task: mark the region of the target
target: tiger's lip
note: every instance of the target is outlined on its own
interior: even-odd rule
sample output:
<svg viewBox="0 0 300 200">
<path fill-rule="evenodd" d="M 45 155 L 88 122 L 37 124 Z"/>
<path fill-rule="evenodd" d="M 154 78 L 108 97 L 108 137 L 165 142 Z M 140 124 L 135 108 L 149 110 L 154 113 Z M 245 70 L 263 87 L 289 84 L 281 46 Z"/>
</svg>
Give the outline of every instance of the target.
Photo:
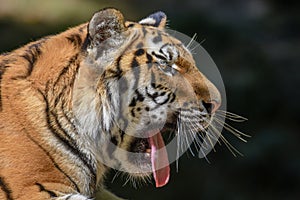
<svg viewBox="0 0 300 200">
<path fill-rule="evenodd" d="M 160 131 L 163 136 L 167 134 L 171 134 L 173 133 L 174 129 L 176 126 L 176 124 L 172 123 L 167 123 L 163 126 L 162 124 L 154 124 L 137 132 L 138 136 L 137 138 L 136 136 L 133 143 L 135 144 L 131 147 L 134 148 L 130 150 L 133 152 L 140 153 L 144 153 L 146 158 L 148 159 L 150 156 L 152 151 L 151 148 L 150 143 L 149 141 L 151 136 L 158 134 Z M 155 132 L 152 131 L 154 130 L 158 130 L 158 126 L 160 128 L 159 131 Z M 150 131 L 152 134 L 153 135 L 150 134 L 149 136 Z M 135 148 L 138 150 L 133 150 Z M 165 141 L 165 142 L 169 143 L 166 141 Z M 171 129 L 171 133 L 170 132 Z"/>
<path fill-rule="evenodd" d="M 177 119 L 178 115 L 177 113 L 173 113 L 173 115 L 169 116 L 167 120 L 163 123 L 153 123 L 143 127 L 135 131 L 135 134 L 132 136 L 136 139 L 133 140 L 134 146 L 131 146 L 131 150 L 129 151 L 140 153 L 144 153 L 147 159 L 151 154 L 151 147 L 149 143 L 149 140 L 151 136 L 155 135 L 153 131 L 154 130 L 159 130 L 160 133 L 161 131 L 162 136 L 165 136 L 170 133 L 172 134 L 174 133 L 177 126 Z M 146 144 L 143 149 L 139 149 L 138 151 L 131 151 L 135 148 L 134 145 L 135 145 L 139 145 L 144 146 L 142 145 Z M 138 143 L 142 143 L 143 144 L 138 144 Z M 169 143 L 166 141 L 165 141 L 165 142 Z M 151 133 L 150 135 L 148 134 Z"/>
<path fill-rule="evenodd" d="M 153 135 L 149 135 L 150 132 L 154 133 L 153 132 L 153 130 L 158 130 L 158 128 L 161 132 L 165 132 L 163 131 L 164 127 L 163 124 L 157 123 L 158 124 L 153 124 L 142 129 L 138 131 L 137 132 L 135 136 L 134 143 L 135 146 L 132 148 L 137 148 L 137 150 L 133 150 L 133 152 L 141 153 L 145 153 L 146 158 L 150 157 L 151 153 L 151 148 L 149 140 Z M 157 134 L 156 132 L 154 135 Z"/>
<path fill-rule="evenodd" d="M 145 139 L 151 137 L 151 135 L 146 134 L 145 136 L 145 132 L 146 133 L 152 132 L 152 130 L 157 130 L 157 129 L 161 130 L 165 127 L 165 123 L 156 123 L 148 125 L 146 127 L 141 129 L 137 131 L 137 133 L 136 137 L 145 138 Z"/>
</svg>

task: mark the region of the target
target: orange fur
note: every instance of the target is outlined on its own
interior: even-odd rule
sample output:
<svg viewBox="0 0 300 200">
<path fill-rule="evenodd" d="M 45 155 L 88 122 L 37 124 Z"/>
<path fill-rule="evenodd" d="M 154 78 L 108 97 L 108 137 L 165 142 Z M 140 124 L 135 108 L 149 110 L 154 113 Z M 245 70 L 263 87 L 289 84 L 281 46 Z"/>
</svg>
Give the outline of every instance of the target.
<svg viewBox="0 0 300 200">
<path fill-rule="evenodd" d="M 55 190 L 66 193 L 74 192 L 74 187 L 68 178 L 57 169 L 54 165 L 65 166 L 63 171 L 68 171 L 69 176 L 75 177 L 75 181 L 80 182 L 79 178 L 76 178 L 76 169 L 67 165 L 69 158 L 59 159 L 61 152 L 52 149 L 46 141 L 47 137 L 40 134 L 41 133 L 47 134 L 49 131 L 45 117 L 45 112 L 46 106 L 43 97 L 47 92 L 46 90 L 54 90 L 53 95 L 60 91 L 66 82 L 71 80 L 76 72 L 76 67 L 79 63 L 80 59 L 70 65 L 68 66 L 68 62 L 74 55 L 78 54 L 78 58 L 81 58 L 80 49 L 81 45 L 76 46 L 67 39 L 74 34 L 78 35 L 82 43 L 85 39 L 86 35 L 86 24 L 84 24 L 69 30 L 59 35 L 52 36 L 44 41 L 44 39 L 29 44 L 5 56 L 0 57 L 1 68 L 5 68 L 1 78 L 1 92 L 0 133 L 0 177 L 4 176 L 6 185 L 13 185 L 12 197 L 22 199 L 42 199 L 50 196 L 46 193 L 36 193 L 40 190 L 36 183 L 45 183 L 48 189 Z M 28 77 L 28 61 L 22 57 L 29 50 L 31 45 L 41 44 L 39 48 L 41 54 L 37 56 L 34 66 L 30 75 Z M 62 80 L 58 78 L 59 72 L 63 71 L 67 65 L 70 70 Z M 53 82 L 58 82 L 55 87 L 51 88 Z M 65 103 L 70 106 L 70 101 Z M 52 162 L 56 159 L 56 165 Z M 72 91 L 67 89 L 69 94 Z M 56 184 L 51 185 L 51 181 Z M 32 197 L 27 195 L 32 193 Z"/>
<path fill-rule="evenodd" d="M 140 128 L 142 120 L 147 119 L 151 111 L 146 103 L 153 103 L 158 93 L 140 98 L 133 96 L 141 90 L 148 91 L 148 86 L 155 90 L 160 90 L 161 98 L 166 100 L 163 109 L 167 109 L 171 106 L 179 110 L 187 103 L 190 107 L 205 110 L 204 106 L 199 106 L 203 101 L 209 104 L 213 101 L 220 102 L 220 94 L 213 84 L 198 70 L 192 57 L 186 48 L 175 39 L 166 34 L 163 29 L 166 22 L 166 16 L 161 12 L 154 14 L 138 23 L 130 22 L 125 23 L 122 15 L 119 11 L 112 9 L 105 9 L 95 14 L 90 23 L 86 23 L 70 29 L 60 34 L 47 37 L 28 44 L 21 48 L 7 54 L 0 55 L 0 199 L 37 200 L 54 198 L 67 199 L 72 195 L 83 195 L 72 199 L 87 199 L 94 196 L 99 189 L 107 168 L 98 157 L 114 157 L 110 162 L 121 163 L 124 169 L 136 171 L 138 168 L 135 163 L 144 163 L 139 161 L 132 163 L 117 150 L 108 148 L 102 137 L 108 136 L 109 140 L 120 148 L 130 151 L 134 138 L 130 135 L 122 134 L 118 125 L 125 127 L 127 133 L 133 133 Z M 155 55 L 155 51 L 162 50 L 164 44 L 171 44 L 166 54 L 175 55 L 172 59 Z M 126 108 L 117 113 L 121 116 L 116 120 L 117 106 Z M 138 87 L 131 92 L 129 87 L 135 83 Z M 157 79 L 157 86 L 152 86 L 152 78 Z M 149 173 L 137 173 L 136 176 L 147 176 Z M 161 114 L 169 114 L 170 110 L 162 110 Z M 121 97 L 128 98 L 128 102 L 122 102 Z M 148 113 L 137 112 L 143 108 Z M 122 84 L 118 83 L 122 78 L 126 79 Z M 125 91 L 116 91 L 123 87 Z M 170 123 L 173 118 L 166 119 Z M 149 99 L 144 103 L 143 98 Z M 166 61 L 164 65 L 162 58 Z M 129 122 L 130 126 L 126 127 Z"/>
</svg>

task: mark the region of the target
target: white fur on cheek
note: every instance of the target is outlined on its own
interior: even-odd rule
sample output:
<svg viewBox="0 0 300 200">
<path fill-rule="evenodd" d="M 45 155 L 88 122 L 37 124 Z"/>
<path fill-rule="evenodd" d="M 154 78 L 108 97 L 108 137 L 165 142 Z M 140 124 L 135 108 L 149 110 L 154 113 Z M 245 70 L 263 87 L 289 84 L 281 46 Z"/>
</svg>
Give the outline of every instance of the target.
<svg viewBox="0 0 300 200">
<path fill-rule="evenodd" d="M 100 100 L 96 93 L 96 81 L 100 72 L 100 71 L 95 68 L 89 67 L 90 66 L 84 67 L 84 66 L 79 69 L 79 72 L 74 85 L 73 94 L 73 110 L 78 126 L 79 132 L 82 134 L 86 134 L 95 139 L 101 130 L 100 117 L 100 112 L 99 108 Z M 86 63 L 82 63 L 82 65 L 89 65 Z"/>
</svg>

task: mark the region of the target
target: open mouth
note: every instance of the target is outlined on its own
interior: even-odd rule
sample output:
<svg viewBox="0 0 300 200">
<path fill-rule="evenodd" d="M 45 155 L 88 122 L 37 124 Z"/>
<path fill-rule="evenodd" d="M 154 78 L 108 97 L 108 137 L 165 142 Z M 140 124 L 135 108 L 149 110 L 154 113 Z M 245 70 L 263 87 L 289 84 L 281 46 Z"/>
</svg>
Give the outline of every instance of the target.
<svg viewBox="0 0 300 200">
<path fill-rule="evenodd" d="M 142 131 L 142 134 L 147 138 L 136 138 L 131 144 L 131 152 L 142 153 L 142 157 L 138 160 L 138 164 L 148 164 L 148 166 L 152 165 L 151 166 L 152 173 L 157 187 L 161 187 L 165 186 L 168 182 L 170 177 L 170 169 L 168 155 L 165 142 L 162 136 L 172 138 L 173 133 L 177 132 L 177 125 L 173 123 L 167 123 L 163 126 L 153 126 L 147 127 L 147 129 Z M 202 129 L 198 128 L 193 131 L 198 132 Z"/>
<path fill-rule="evenodd" d="M 146 138 L 137 138 L 133 144 L 133 151 L 139 153 L 144 153 L 144 157 L 147 161 L 151 163 L 151 166 L 153 175 L 156 185 L 156 187 L 161 187 L 167 184 L 169 180 L 170 174 L 169 160 L 164 140 L 163 139 L 162 135 L 159 129 L 154 129 L 147 131 L 144 133 L 150 137 Z"/>
</svg>

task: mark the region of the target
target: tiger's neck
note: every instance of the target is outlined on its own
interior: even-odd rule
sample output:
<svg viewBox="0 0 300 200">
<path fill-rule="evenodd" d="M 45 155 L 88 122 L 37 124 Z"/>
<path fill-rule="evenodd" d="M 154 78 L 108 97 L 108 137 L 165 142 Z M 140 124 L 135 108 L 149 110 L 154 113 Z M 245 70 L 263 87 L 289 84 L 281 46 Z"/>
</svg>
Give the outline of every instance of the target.
<svg viewBox="0 0 300 200">
<path fill-rule="evenodd" d="M 83 24 L 58 35 L 47 37 L 36 42 L 31 43 L 1 58 L 1 63 L 5 58 L 15 65 L 8 66 L 3 74 L 5 75 L 2 81 L 9 87 L 13 88 L 13 92 L 9 92 L 3 91 L 2 95 L 19 105 L 19 112 L 15 111 L 15 115 L 19 117 L 19 123 L 26 127 L 30 127 L 28 132 L 32 138 L 38 141 L 44 141 L 43 148 L 47 151 L 52 151 L 55 155 L 53 159 L 61 166 L 68 165 L 75 166 L 69 169 L 71 174 L 76 177 L 80 181 L 78 185 L 84 193 L 88 194 L 93 193 L 106 171 L 106 167 L 100 162 L 102 154 L 99 147 L 102 143 L 100 136 L 101 134 L 101 127 L 99 123 L 99 117 L 95 110 L 99 109 L 101 103 L 99 98 L 95 94 L 94 86 L 87 82 L 81 82 L 95 80 L 93 79 L 87 80 L 92 76 L 88 76 L 86 80 L 78 79 L 78 73 L 88 73 L 81 70 L 85 53 L 83 49 L 87 35 L 87 24 Z M 11 108 L 4 101 L 3 108 L 3 113 L 12 112 Z M 36 113 L 27 112 L 34 109 Z M 80 86 L 86 84 L 85 88 Z M 73 90 L 75 86 L 77 89 Z"/>
</svg>

